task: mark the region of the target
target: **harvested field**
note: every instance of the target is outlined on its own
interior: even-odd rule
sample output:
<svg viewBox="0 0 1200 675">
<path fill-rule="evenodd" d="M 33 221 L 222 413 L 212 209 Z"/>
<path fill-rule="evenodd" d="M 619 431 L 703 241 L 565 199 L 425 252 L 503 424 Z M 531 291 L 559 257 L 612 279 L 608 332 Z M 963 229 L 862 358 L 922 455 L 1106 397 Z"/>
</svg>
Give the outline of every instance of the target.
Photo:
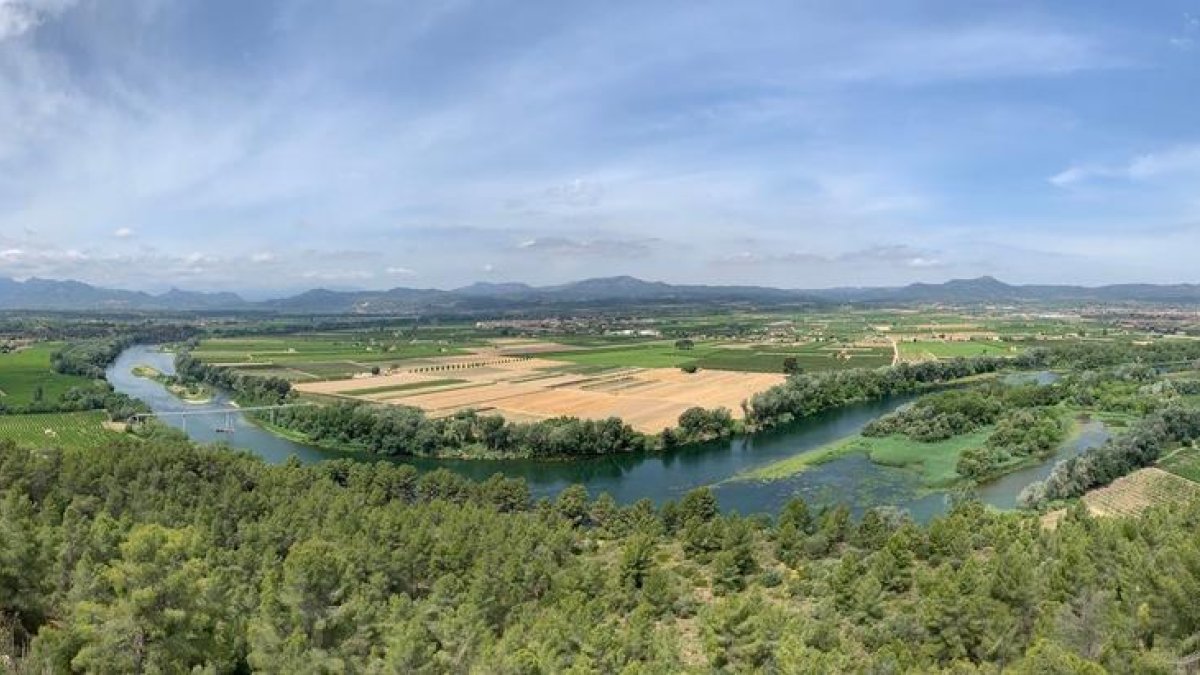
<svg viewBox="0 0 1200 675">
<path fill-rule="evenodd" d="M 617 416 L 640 431 L 655 433 L 677 424 L 678 416 L 689 407 L 728 407 L 736 417 L 742 414 L 740 403 L 751 395 L 784 381 L 783 374 L 702 370 L 692 375 L 673 368 L 615 368 L 585 373 L 564 372 L 560 362 L 534 358 L 481 358 L 477 355 L 452 357 L 410 363 L 407 371 L 367 378 L 297 384 L 296 389 L 304 393 L 332 395 L 419 407 L 436 417 L 467 409 L 492 411 L 512 420 L 528 421 L 560 416 L 600 419 Z M 451 385 L 446 378 L 461 381 Z"/>
</svg>

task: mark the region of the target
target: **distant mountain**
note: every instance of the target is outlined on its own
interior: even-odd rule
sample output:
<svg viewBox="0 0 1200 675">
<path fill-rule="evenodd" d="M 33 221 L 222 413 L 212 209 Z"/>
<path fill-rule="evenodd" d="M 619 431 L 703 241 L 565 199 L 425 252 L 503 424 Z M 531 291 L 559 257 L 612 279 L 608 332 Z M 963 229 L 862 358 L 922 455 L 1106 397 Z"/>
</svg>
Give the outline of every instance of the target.
<svg viewBox="0 0 1200 675">
<path fill-rule="evenodd" d="M 37 279 L 22 281 L 0 278 L 0 309 L 54 310 L 201 311 L 228 311 L 249 310 L 296 314 L 396 314 L 420 312 L 476 313 L 540 310 L 568 311 L 572 308 L 615 306 L 623 304 L 654 306 L 713 303 L 764 306 L 831 304 L 967 304 L 1071 302 L 1084 303 L 1153 303 L 1200 304 L 1200 284 L 1124 284 L 1094 287 L 1059 285 L 1011 285 L 989 276 L 972 279 L 954 279 L 940 284 L 916 283 L 900 287 L 875 287 L 793 290 L 754 286 L 675 285 L 627 276 L 588 279 L 559 285 L 536 287 L 521 283 L 496 283 L 480 282 L 452 290 L 403 288 L 375 291 L 346 291 L 315 289 L 287 297 L 252 303 L 233 293 L 204 293 L 173 289 L 160 295 L 92 286 L 78 281 Z"/>
<path fill-rule="evenodd" d="M 0 277 L 0 309 L 91 310 L 159 310 L 194 311 L 198 310 L 246 308 L 249 304 L 234 293 L 200 293 L 173 289 L 161 295 L 154 295 L 142 292 L 102 288 L 76 281 L 31 278 L 22 282 Z"/>
<path fill-rule="evenodd" d="M 474 297 L 497 298 L 524 297 L 537 291 L 533 287 L 523 283 L 503 283 L 477 282 L 470 285 L 456 289 L 452 292 L 459 295 Z"/>
</svg>

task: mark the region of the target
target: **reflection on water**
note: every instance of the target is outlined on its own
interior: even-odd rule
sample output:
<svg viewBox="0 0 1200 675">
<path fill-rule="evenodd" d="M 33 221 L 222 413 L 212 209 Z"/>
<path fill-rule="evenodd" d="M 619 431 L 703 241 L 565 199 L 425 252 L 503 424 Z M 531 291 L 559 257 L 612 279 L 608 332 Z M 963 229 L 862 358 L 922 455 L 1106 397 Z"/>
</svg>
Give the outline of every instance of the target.
<svg viewBox="0 0 1200 675">
<path fill-rule="evenodd" d="M 777 512 L 788 499 L 799 495 L 816 504 L 849 503 L 856 512 L 875 505 L 892 505 L 910 510 L 921 521 L 946 510 L 946 495 L 922 493 L 913 473 L 873 464 L 864 456 L 848 456 L 813 468 L 788 480 L 769 482 L 725 482 L 741 472 L 815 449 L 858 432 L 868 421 L 891 411 L 914 397 L 908 396 L 854 405 L 754 436 L 688 447 L 666 454 L 641 453 L 561 461 L 398 458 L 422 471 L 445 468 L 479 480 L 497 473 L 525 479 L 536 496 L 554 495 L 572 483 L 584 484 L 593 495 L 608 491 L 619 503 L 630 503 L 646 497 L 657 503 L 676 498 L 696 487 L 712 484 L 723 508 L 744 513 Z M 108 370 L 109 381 L 120 391 L 143 400 L 156 412 L 205 411 L 214 414 L 194 417 L 187 422 L 187 434 L 199 443 L 227 442 L 277 464 L 294 455 L 304 463 L 342 457 L 373 461 L 379 458 L 353 453 L 340 453 L 299 444 L 271 434 L 248 422 L 224 394 L 205 404 L 189 404 L 178 399 L 157 382 L 132 375 L 132 367 L 145 363 L 168 375 L 174 372 L 173 355 L 142 344 L 126 350 Z M 1011 508 L 1021 487 L 1046 475 L 1056 460 L 1101 442 L 1107 435 L 1097 421 L 1090 424 L 1080 438 L 1044 464 L 1010 475 L 978 490 L 985 501 L 1003 508 Z M 234 433 L 217 432 L 228 414 L 233 419 Z M 167 423 L 182 429 L 180 418 L 165 418 Z"/>
</svg>

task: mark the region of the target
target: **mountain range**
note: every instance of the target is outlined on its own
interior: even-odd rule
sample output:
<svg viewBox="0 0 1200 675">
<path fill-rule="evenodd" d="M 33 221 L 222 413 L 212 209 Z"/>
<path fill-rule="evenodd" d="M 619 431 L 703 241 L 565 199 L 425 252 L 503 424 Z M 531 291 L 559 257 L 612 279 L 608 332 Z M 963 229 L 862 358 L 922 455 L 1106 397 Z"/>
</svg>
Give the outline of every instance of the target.
<svg viewBox="0 0 1200 675">
<path fill-rule="evenodd" d="M 1200 284 L 1125 284 L 1090 287 L 1066 285 L 1011 285 L 990 277 L 951 280 L 940 284 L 916 283 L 898 287 L 850 287 L 819 289 L 784 289 L 754 286 L 676 285 L 625 276 L 590 279 L 559 285 L 537 287 L 519 283 L 477 283 L 451 290 L 407 288 L 370 291 L 342 291 L 314 289 L 289 297 L 253 302 L 232 293 L 205 293 L 174 289 L 161 294 L 106 288 L 70 280 L 31 279 L 20 281 L 0 277 L 0 310 L 109 311 L 257 311 L 297 314 L 392 314 L 435 311 L 474 313 L 493 311 L 545 309 L 615 305 L 724 304 L 736 303 L 762 306 L 852 304 L 881 304 L 1108 303 L 1147 303 L 1200 304 Z"/>
</svg>

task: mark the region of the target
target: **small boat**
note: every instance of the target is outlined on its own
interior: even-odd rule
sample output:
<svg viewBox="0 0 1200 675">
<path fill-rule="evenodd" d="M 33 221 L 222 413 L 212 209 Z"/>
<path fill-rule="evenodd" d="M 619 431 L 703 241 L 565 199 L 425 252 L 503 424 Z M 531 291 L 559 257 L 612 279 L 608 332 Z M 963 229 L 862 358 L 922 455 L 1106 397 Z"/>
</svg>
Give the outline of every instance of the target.
<svg viewBox="0 0 1200 675">
<path fill-rule="evenodd" d="M 234 433 L 234 427 L 216 427 L 214 432 L 221 433 Z"/>
</svg>

